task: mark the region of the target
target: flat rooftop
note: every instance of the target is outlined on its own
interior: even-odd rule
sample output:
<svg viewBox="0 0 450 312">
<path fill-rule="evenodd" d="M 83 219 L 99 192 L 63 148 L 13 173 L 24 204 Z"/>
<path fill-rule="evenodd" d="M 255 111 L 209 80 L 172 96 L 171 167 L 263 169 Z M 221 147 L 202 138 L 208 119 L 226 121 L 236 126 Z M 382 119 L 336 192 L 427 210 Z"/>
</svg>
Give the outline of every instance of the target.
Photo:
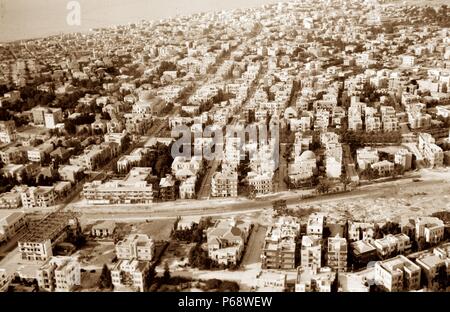
<svg viewBox="0 0 450 312">
<path fill-rule="evenodd" d="M 42 242 L 49 239 L 53 239 L 61 230 L 69 224 L 69 220 L 75 218 L 75 215 L 71 213 L 61 213 L 55 212 L 47 216 L 30 229 L 20 241 L 24 243 L 31 242 Z"/>
</svg>

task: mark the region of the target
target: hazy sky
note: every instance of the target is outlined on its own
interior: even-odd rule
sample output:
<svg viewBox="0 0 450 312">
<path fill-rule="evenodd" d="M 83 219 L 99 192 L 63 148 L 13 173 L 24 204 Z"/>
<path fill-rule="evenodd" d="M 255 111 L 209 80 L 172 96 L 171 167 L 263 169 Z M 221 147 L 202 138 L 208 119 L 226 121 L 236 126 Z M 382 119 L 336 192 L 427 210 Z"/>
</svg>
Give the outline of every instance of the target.
<svg viewBox="0 0 450 312">
<path fill-rule="evenodd" d="M 85 31 L 91 28 L 122 24 L 137 21 L 144 19 L 151 20 L 174 16 L 178 14 L 186 15 L 191 13 L 234 8 L 259 6 L 268 3 L 280 2 L 276 0 L 79 0 L 81 7 L 81 26 L 71 26 L 66 23 L 68 11 L 66 7 L 69 0 L 0 0 L 0 42 L 40 37 L 65 32 L 72 32 Z"/>
</svg>

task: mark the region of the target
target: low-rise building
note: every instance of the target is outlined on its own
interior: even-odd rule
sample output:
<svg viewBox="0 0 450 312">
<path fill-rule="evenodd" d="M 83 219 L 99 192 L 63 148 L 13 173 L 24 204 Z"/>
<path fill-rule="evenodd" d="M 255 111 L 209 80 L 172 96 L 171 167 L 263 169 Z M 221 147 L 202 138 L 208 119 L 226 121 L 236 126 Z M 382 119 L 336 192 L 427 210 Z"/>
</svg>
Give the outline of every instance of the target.
<svg viewBox="0 0 450 312">
<path fill-rule="evenodd" d="M 122 240 L 117 243 L 115 247 L 116 253 L 118 259 L 129 259 L 127 260 L 135 259 L 141 261 L 149 261 L 153 259 L 155 251 L 155 244 L 153 240 L 144 234 L 130 234 Z"/>
<path fill-rule="evenodd" d="M 116 227 L 116 223 L 113 221 L 104 221 L 99 223 L 92 226 L 91 231 L 91 235 L 94 237 L 100 237 L 98 238 L 108 237 L 112 236 L 114 234 Z"/>
<path fill-rule="evenodd" d="M 444 239 L 445 230 L 445 226 L 443 221 L 438 218 L 434 217 L 419 217 L 415 219 L 415 230 L 416 242 L 423 238 L 426 242 L 432 244 L 436 244 L 440 242 Z"/>
<path fill-rule="evenodd" d="M 194 199 L 196 196 L 196 190 L 197 178 L 196 176 L 192 176 L 181 182 L 179 189 L 180 199 Z"/>
<path fill-rule="evenodd" d="M 80 265 L 77 260 L 71 257 L 63 257 L 59 256 L 57 257 L 52 257 L 43 265 L 38 270 L 36 276 L 39 287 L 47 291 L 54 292 L 71 292 L 75 286 L 81 285 L 81 278 Z"/>
<path fill-rule="evenodd" d="M 251 227 L 251 223 L 250 222 L 234 219 L 229 219 L 225 220 L 220 220 L 212 227 L 208 228 L 207 233 L 208 257 L 220 264 L 228 265 L 232 264 L 236 265 L 241 260 L 250 231 Z"/>
<path fill-rule="evenodd" d="M 269 193 L 273 192 L 273 173 L 269 172 L 266 172 L 262 174 L 259 174 L 255 172 L 251 172 L 249 173 L 248 174 L 248 180 L 249 186 L 253 189 L 256 196 L 269 194 Z"/>
<path fill-rule="evenodd" d="M 370 165 L 372 169 L 377 171 L 380 176 L 386 176 L 390 174 L 394 171 L 394 163 L 391 162 L 387 160 L 383 160 L 383 161 L 376 162 Z"/>
<path fill-rule="evenodd" d="M 366 148 L 358 149 L 357 152 L 357 162 L 359 169 L 364 170 L 370 166 L 370 165 L 379 161 L 378 150 L 370 147 L 364 147 Z"/>
<path fill-rule="evenodd" d="M 287 275 L 283 273 L 272 271 L 260 271 L 256 277 L 255 283 L 255 287 L 257 291 L 283 292 L 287 289 Z"/>
<path fill-rule="evenodd" d="M 104 204 L 147 204 L 153 202 L 153 191 L 152 184 L 147 181 L 151 173 L 151 168 L 146 168 L 134 167 L 124 180 L 112 180 L 104 183 L 101 181 L 94 181 L 85 184 L 82 191 L 83 195 L 89 204 L 101 205 Z"/>
<path fill-rule="evenodd" d="M 36 262 L 48 261 L 53 255 L 52 248 L 58 243 L 64 241 L 70 234 L 74 234 L 78 229 L 79 224 L 77 218 L 71 213 L 66 213 L 56 212 L 49 215 L 34 225 L 28 228 L 28 232 L 18 240 L 18 247 L 21 260 Z"/>
<path fill-rule="evenodd" d="M 8 144 L 15 141 L 16 139 L 15 129 L 16 131 L 15 122 L 12 120 L 8 121 L 0 121 L 0 142 Z"/>
<path fill-rule="evenodd" d="M 448 275 L 446 263 L 446 260 L 433 253 L 427 253 L 419 256 L 416 260 L 417 265 L 421 268 L 423 273 L 422 277 L 426 278 L 422 282 L 430 289 L 438 289 L 440 280 L 446 281 L 448 279 Z"/>
<path fill-rule="evenodd" d="M 421 271 L 420 267 L 402 255 L 383 261 L 380 261 L 375 264 L 375 274 L 374 278 L 376 284 L 382 286 L 391 292 L 418 290 L 420 286 Z"/>
<path fill-rule="evenodd" d="M 308 268 L 302 267 L 298 269 L 296 282 L 295 285 L 295 292 L 331 292 L 331 287 L 336 278 L 336 274 L 330 268 L 324 267 L 319 270 L 315 270 Z"/>
<path fill-rule="evenodd" d="M 177 195 L 176 188 L 176 181 L 173 177 L 172 175 L 167 175 L 166 177 L 161 179 L 160 181 L 159 188 L 159 196 L 161 200 L 166 201 L 172 201 L 176 199 L 176 193 Z"/>
<path fill-rule="evenodd" d="M 111 273 L 112 283 L 114 287 L 115 291 L 122 291 L 127 290 L 138 291 L 143 292 L 145 288 L 145 279 L 151 264 L 147 261 L 130 260 L 126 259 L 127 260 L 121 260 L 111 269 Z"/>
<path fill-rule="evenodd" d="M 15 189 L 20 193 L 23 208 L 27 209 L 38 208 L 47 208 L 55 205 L 56 201 L 56 195 L 53 187 L 37 186 L 39 187 L 29 187 L 25 185 L 20 186 Z"/>
<path fill-rule="evenodd" d="M 394 235 L 390 234 L 387 235 L 383 238 L 374 240 L 373 245 L 377 250 L 378 254 L 382 257 L 386 257 L 391 256 L 397 253 L 403 254 L 411 249 L 411 244 L 410 239 L 407 235 L 403 234 L 398 234 Z"/>
<path fill-rule="evenodd" d="M 301 268 L 308 268 L 316 270 L 322 267 L 321 258 L 322 250 L 321 239 L 314 236 L 306 236 L 305 234 L 302 238 L 300 257 L 301 263 Z"/>
<path fill-rule="evenodd" d="M 316 236 L 321 238 L 323 234 L 323 230 L 325 223 L 325 214 L 321 213 L 314 213 L 309 216 L 307 224 L 306 234 L 310 236 Z"/>
<path fill-rule="evenodd" d="M 10 284 L 11 282 L 11 276 L 7 273 L 5 269 L 0 269 L 0 293 L 3 292 L 7 292 Z"/>
<path fill-rule="evenodd" d="M 27 225 L 27 221 L 24 212 L 12 212 L 14 213 L 0 214 L 0 244 L 8 241 L 15 236 L 24 229 L 25 229 Z"/>
<path fill-rule="evenodd" d="M 221 171 L 223 172 L 217 172 L 213 175 L 211 183 L 211 197 L 237 197 L 238 193 L 238 177 L 237 172 L 227 172 Z"/>
<path fill-rule="evenodd" d="M 20 208 L 22 204 L 21 195 L 21 194 L 13 190 L 14 191 L 7 192 L 0 194 L 0 209 L 15 209 Z"/>
<path fill-rule="evenodd" d="M 355 264 L 359 266 L 359 265 L 363 265 L 375 260 L 378 258 L 377 253 L 377 249 L 371 244 L 370 243 L 363 240 L 359 240 L 354 242 L 350 244 L 351 254 L 352 259 Z"/>
<path fill-rule="evenodd" d="M 348 240 L 352 242 L 362 240 L 370 242 L 372 241 L 375 233 L 374 230 L 374 224 L 370 223 L 357 222 L 349 221 L 348 224 Z"/>
<path fill-rule="evenodd" d="M 428 161 L 431 167 L 443 166 L 444 154 L 442 148 L 435 144 L 435 140 L 430 134 L 426 133 L 420 133 L 419 136 L 418 149 L 422 154 L 424 158 Z"/>
</svg>

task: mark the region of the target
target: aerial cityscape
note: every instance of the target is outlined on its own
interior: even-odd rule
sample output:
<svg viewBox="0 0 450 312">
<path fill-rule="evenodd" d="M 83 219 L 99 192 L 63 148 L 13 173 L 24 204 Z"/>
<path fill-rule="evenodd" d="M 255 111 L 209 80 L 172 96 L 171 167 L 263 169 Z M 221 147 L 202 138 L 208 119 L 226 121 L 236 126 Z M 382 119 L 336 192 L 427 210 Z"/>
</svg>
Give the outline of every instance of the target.
<svg viewBox="0 0 450 312">
<path fill-rule="evenodd" d="M 275 3 L 253 1 L 239 9 L 221 9 L 157 19 L 45 36 L 23 35 L 23 39 L 0 42 L 0 292 L 441 292 L 450 291 L 450 11 L 445 0 L 294 0 Z M 10 27 L 3 38 L 17 37 Z M 1 20 L 9 13 L 0 5 Z M 77 20 L 72 11 L 66 21 Z M 76 10 L 77 0 L 67 7 Z"/>
</svg>

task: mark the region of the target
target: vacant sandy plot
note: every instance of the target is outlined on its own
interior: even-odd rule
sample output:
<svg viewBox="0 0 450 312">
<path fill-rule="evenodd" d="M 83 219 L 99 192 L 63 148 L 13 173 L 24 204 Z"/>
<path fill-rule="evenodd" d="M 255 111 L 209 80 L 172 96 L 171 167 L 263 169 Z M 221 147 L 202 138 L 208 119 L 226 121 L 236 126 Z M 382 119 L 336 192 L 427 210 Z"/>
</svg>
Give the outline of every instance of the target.
<svg viewBox="0 0 450 312">
<path fill-rule="evenodd" d="M 343 217 L 375 222 L 383 222 L 388 220 L 397 221 L 402 217 L 409 217 L 429 215 L 435 212 L 440 211 L 450 210 L 450 171 L 444 169 L 439 171 L 433 170 L 425 170 L 421 172 L 421 178 L 418 182 L 404 181 L 398 181 L 378 186 L 372 186 L 367 192 L 355 195 L 351 193 L 345 198 L 336 198 L 332 200 L 319 202 L 308 204 L 298 205 L 299 208 L 317 208 L 327 213 L 330 218 L 334 217 L 339 219 Z"/>
<path fill-rule="evenodd" d="M 165 220 L 152 220 L 144 223 L 140 223 L 134 224 L 132 233 L 146 234 L 152 238 L 157 241 L 168 241 L 176 219 L 167 219 Z"/>
<path fill-rule="evenodd" d="M 89 270 L 97 270 L 102 268 L 104 264 L 111 265 L 113 260 L 116 256 L 114 243 L 110 242 L 108 243 L 104 242 L 100 243 L 93 242 L 89 242 L 88 244 L 74 254 L 75 257 L 78 257 L 82 268 Z"/>
<path fill-rule="evenodd" d="M 191 243 L 189 244 L 176 241 L 171 241 L 169 245 L 165 251 L 161 259 L 160 263 L 156 269 L 157 272 L 163 272 L 166 261 L 167 262 L 171 271 L 176 270 L 189 264 L 189 252 L 196 243 Z"/>
</svg>

